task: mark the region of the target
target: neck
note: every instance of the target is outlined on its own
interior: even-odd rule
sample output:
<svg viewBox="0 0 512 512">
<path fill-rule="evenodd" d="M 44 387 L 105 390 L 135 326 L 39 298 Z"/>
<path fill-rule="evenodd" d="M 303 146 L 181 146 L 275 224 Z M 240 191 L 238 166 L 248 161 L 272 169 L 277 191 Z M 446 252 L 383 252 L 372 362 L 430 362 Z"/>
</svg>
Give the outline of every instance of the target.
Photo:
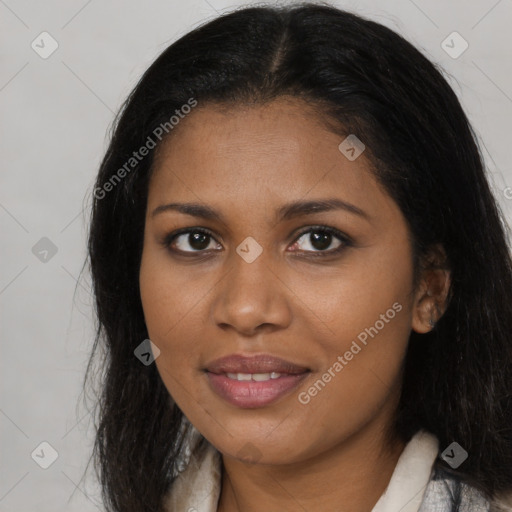
<svg viewBox="0 0 512 512">
<path fill-rule="evenodd" d="M 294 464 L 276 465 L 249 464 L 234 458 L 223 456 L 223 467 L 222 488 L 217 512 L 258 512 L 262 510 L 274 511 L 321 510 L 325 512 L 337 511 L 366 512 L 372 509 L 386 489 L 398 460 L 405 446 L 403 442 L 396 440 L 390 447 L 382 429 L 370 425 L 345 439 L 336 446 L 309 459 Z"/>
</svg>

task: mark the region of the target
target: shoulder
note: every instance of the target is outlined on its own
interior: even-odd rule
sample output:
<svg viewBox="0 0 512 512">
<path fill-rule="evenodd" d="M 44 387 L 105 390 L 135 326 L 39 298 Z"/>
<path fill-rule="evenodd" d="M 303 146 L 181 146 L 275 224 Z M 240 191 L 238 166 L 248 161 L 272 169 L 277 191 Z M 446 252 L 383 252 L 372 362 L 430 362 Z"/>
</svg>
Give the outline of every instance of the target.
<svg viewBox="0 0 512 512">
<path fill-rule="evenodd" d="M 440 465 L 434 464 L 432 470 L 432 475 L 427 485 L 421 507 L 418 512 L 512 512 L 512 492 L 508 493 L 502 493 L 490 500 L 477 488 L 467 483 L 463 482 Z"/>
<path fill-rule="evenodd" d="M 209 443 L 203 438 L 187 453 L 164 499 L 163 508 L 164 512 L 216 512 L 221 489 L 221 480 L 222 474 L 220 453 Z"/>
</svg>

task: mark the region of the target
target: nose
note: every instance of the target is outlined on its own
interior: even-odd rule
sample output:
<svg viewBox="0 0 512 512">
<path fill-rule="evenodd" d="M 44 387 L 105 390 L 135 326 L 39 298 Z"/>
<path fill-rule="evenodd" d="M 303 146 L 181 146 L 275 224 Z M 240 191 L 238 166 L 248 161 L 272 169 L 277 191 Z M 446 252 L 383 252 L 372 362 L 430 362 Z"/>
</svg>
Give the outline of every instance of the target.
<svg viewBox="0 0 512 512">
<path fill-rule="evenodd" d="M 286 328 L 291 322 L 290 297 L 290 291 L 285 282 L 280 278 L 277 266 L 270 261 L 265 251 L 257 258 L 250 263 L 236 253 L 232 255 L 230 268 L 215 290 L 215 295 L 213 307 L 213 314 L 216 325 L 225 330 L 230 328 L 246 336 L 251 336 L 257 334 L 263 329 L 271 331 Z"/>
</svg>

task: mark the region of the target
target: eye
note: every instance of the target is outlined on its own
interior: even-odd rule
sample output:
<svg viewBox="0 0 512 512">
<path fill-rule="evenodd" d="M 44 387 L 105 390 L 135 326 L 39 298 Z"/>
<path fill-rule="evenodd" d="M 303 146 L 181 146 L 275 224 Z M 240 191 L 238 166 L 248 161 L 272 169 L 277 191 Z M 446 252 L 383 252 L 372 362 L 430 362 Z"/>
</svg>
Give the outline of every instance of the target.
<svg viewBox="0 0 512 512">
<path fill-rule="evenodd" d="M 211 248 L 211 243 L 215 240 L 210 232 L 203 228 L 187 228 L 174 232 L 165 237 L 163 244 L 166 247 L 177 252 L 192 253 L 204 252 L 208 249 L 211 250 L 211 249 L 215 250 L 215 244 Z M 191 250 L 186 247 L 191 247 Z"/>
<path fill-rule="evenodd" d="M 299 237 L 294 244 L 301 251 L 317 253 L 315 256 L 331 255 L 339 252 L 347 246 L 351 246 L 351 240 L 336 229 L 325 226 L 314 226 L 300 233 Z M 338 244 L 329 250 L 327 250 L 334 242 Z M 313 250 L 310 249 L 312 246 Z"/>
<path fill-rule="evenodd" d="M 298 239 L 294 242 L 292 252 L 302 252 L 311 253 L 315 256 L 327 256 L 341 252 L 344 248 L 352 245 L 351 239 L 339 231 L 333 228 L 326 226 L 313 226 L 301 232 Z M 209 230 L 199 227 L 193 228 L 184 228 L 169 234 L 164 239 L 162 243 L 166 248 L 174 252 L 181 253 L 204 253 L 219 250 L 221 245 L 217 243 L 213 235 Z M 335 247 L 327 250 L 334 242 L 336 243 Z"/>
</svg>

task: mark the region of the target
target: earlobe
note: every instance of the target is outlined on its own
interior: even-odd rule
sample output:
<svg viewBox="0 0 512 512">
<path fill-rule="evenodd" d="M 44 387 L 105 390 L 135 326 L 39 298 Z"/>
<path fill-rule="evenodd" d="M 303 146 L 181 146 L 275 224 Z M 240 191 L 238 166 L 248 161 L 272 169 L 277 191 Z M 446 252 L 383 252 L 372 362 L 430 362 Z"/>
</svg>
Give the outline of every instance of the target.
<svg viewBox="0 0 512 512">
<path fill-rule="evenodd" d="M 412 324 L 412 328 L 415 332 L 423 334 L 432 331 L 435 327 L 436 323 L 440 320 L 446 309 L 446 307 L 442 307 L 436 299 L 431 295 L 425 294 L 416 302 L 413 313 Z"/>
<path fill-rule="evenodd" d="M 448 306 L 451 281 L 451 273 L 447 265 L 446 255 L 443 248 L 438 245 L 429 253 L 428 261 L 428 265 L 424 267 L 423 274 L 416 296 L 413 309 L 412 328 L 415 332 L 422 334 L 432 331 L 437 323 L 445 312 Z"/>
</svg>

